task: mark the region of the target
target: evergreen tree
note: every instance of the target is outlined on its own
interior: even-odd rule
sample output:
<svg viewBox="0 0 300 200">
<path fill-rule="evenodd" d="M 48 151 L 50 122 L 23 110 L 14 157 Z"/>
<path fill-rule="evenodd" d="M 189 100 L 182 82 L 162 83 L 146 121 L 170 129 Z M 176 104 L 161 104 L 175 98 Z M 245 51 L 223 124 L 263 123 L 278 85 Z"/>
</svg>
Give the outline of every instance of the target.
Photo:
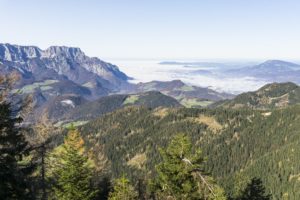
<svg viewBox="0 0 300 200">
<path fill-rule="evenodd" d="M 266 193 L 265 188 L 261 180 L 257 178 L 253 178 L 249 184 L 246 187 L 241 196 L 242 197 L 236 198 L 239 200 L 270 200 L 271 198 L 271 196 L 270 195 Z"/>
<path fill-rule="evenodd" d="M 54 175 L 58 182 L 54 186 L 54 192 L 56 199 L 61 200 L 89 200 L 94 198 L 96 194 L 96 190 L 93 189 L 91 185 L 92 172 L 93 170 L 90 163 L 88 161 L 88 157 L 84 153 L 84 142 L 80 135 L 78 131 L 74 129 L 70 129 L 66 137 L 62 146 L 62 150 L 59 155 L 60 156 L 59 160 L 57 164 L 53 170 Z"/>
<path fill-rule="evenodd" d="M 133 200 L 137 199 L 138 195 L 134 188 L 130 183 L 128 179 L 123 175 L 121 178 L 115 180 L 113 190 L 109 195 L 109 200 Z"/>
<path fill-rule="evenodd" d="M 176 199 L 180 200 L 187 199 L 226 199 L 222 190 L 214 185 L 211 178 L 203 171 L 203 165 L 204 159 L 201 154 L 200 149 L 193 153 L 191 143 L 189 139 L 185 136 L 180 134 L 174 137 L 174 138 L 169 145 L 166 150 L 161 150 L 161 155 L 163 160 L 160 164 L 156 166 L 158 177 L 154 184 L 155 193 L 156 199 Z M 218 189 L 215 191 L 216 187 Z"/>
<path fill-rule="evenodd" d="M 29 147 L 24 135 L 24 129 L 20 127 L 20 123 L 22 122 L 22 118 L 19 116 L 22 109 L 21 102 L 16 103 L 12 101 L 9 95 L 13 84 L 17 80 L 13 74 L 5 77 L 0 77 L 0 199 L 6 200 L 7 199 L 27 199 L 32 198 L 32 194 L 29 187 L 30 175 L 33 169 L 33 165 L 31 164 L 30 160 L 24 158 L 29 154 Z"/>
</svg>

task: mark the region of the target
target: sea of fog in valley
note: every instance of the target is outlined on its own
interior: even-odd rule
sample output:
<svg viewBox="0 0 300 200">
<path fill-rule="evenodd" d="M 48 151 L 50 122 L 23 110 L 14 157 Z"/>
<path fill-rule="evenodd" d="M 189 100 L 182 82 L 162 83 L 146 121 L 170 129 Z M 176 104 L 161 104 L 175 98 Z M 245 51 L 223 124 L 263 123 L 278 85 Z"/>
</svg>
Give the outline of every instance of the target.
<svg viewBox="0 0 300 200">
<path fill-rule="evenodd" d="M 160 81 L 168 81 L 178 79 L 188 84 L 204 87 L 208 87 L 217 91 L 227 92 L 235 94 L 241 93 L 243 92 L 256 90 L 267 83 L 267 81 L 254 77 L 247 76 L 241 77 L 236 77 L 232 75 L 228 75 L 225 71 L 254 65 L 260 62 L 241 62 L 243 61 L 235 62 L 214 62 L 202 60 L 178 60 L 167 62 L 169 60 L 129 60 L 113 59 L 108 61 L 116 65 L 125 73 L 133 79 L 129 82 L 137 83 L 142 82 L 147 82 L 155 80 Z M 166 62 L 163 64 L 160 62 Z"/>
</svg>

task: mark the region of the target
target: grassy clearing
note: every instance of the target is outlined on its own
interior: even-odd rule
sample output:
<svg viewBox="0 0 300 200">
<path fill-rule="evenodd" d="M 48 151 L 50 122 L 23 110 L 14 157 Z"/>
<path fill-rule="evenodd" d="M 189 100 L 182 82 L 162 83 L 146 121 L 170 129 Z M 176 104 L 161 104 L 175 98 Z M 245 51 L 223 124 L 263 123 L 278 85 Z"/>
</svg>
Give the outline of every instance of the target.
<svg viewBox="0 0 300 200">
<path fill-rule="evenodd" d="M 23 88 L 19 89 L 17 89 L 13 90 L 13 93 L 17 92 L 22 93 L 30 93 L 34 92 L 35 89 L 39 88 L 43 91 L 44 91 L 52 89 L 52 87 L 50 85 L 55 83 L 59 81 L 55 80 L 46 80 L 43 82 L 37 82 L 29 85 L 25 85 Z"/>
<path fill-rule="evenodd" d="M 126 99 L 123 103 L 123 105 L 128 105 L 136 103 L 139 99 L 139 95 L 131 95 L 126 98 Z"/>
<path fill-rule="evenodd" d="M 180 103 L 184 106 L 188 108 L 199 107 L 206 107 L 213 103 L 213 101 L 201 100 L 200 100 L 196 98 L 191 99 L 183 98 L 184 99 L 180 100 Z"/>
<path fill-rule="evenodd" d="M 169 114 L 169 109 L 167 108 L 158 108 L 154 110 L 153 115 L 158 117 L 163 118 Z"/>
<path fill-rule="evenodd" d="M 192 86 L 185 85 L 181 87 L 180 90 L 183 91 L 187 91 L 185 92 L 190 91 L 194 91 L 194 87 Z"/>
<path fill-rule="evenodd" d="M 198 116 L 200 117 L 194 118 L 195 117 L 191 118 L 187 118 L 190 120 L 194 122 L 207 125 L 209 129 L 215 133 L 219 132 L 223 127 L 214 117 L 203 115 Z"/>
<path fill-rule="evenodd" d="M 158 84 L 154 83 L 148 83 L 144 85 L 143 88 L 144 91 L 149 91 L 156 90 L 156 85 Z"/>
<path fill-rule="evenodd" d="M 72 126 L 76 127 L 84 125 L 88 123 L 90 121 L 73 121 L 75 122 L 70 122 L 62 125 L 62 127 L 66 128 L 70 128 Z"/>
<path fill-rule="evenodd" d="M 138 168 L 139 169 L 143 168 L 144 165 L 147 159 L 147 158 L 145 153 L 141 154 L 137 154 L 131 159 L 127 162 L 128 165 L 134 167 Z"/>
</svg>

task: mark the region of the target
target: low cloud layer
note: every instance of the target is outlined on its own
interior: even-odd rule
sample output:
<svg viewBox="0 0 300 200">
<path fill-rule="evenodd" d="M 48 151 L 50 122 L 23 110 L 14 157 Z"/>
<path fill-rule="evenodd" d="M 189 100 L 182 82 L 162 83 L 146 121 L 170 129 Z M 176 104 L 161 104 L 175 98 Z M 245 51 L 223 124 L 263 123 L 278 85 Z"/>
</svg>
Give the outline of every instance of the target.
<svg viewBox="0 0 300 200">
<path fill-rule="evenodd" d="M 155 80 L 160 81 L 168 81 L 177 79 L 181 80 L 186 83 L 198 86 L 204 87 L 208 87 L 218 91 L 224 92 L 228 92 L 236 94 L 243 92 L 256 90 L 268 82 L 251 77 L 243 77 L 239 78 L 222 76 L 222 73 L 202 74 L 200 70 L 209 70 L 206 66 L 194 68 L 189 68 L 184 66 L 178 65 L 160 65 L 158 60 L 128 60 L 124 61 L 120 60 L 110 61 L 119 66 L 119 68 L 129 76 L 134 79 L 130 82 L 136 83 L 143 82 L 147 82 Z M 214 72 L 215 68 L 211 70 Z"/>
</svg>

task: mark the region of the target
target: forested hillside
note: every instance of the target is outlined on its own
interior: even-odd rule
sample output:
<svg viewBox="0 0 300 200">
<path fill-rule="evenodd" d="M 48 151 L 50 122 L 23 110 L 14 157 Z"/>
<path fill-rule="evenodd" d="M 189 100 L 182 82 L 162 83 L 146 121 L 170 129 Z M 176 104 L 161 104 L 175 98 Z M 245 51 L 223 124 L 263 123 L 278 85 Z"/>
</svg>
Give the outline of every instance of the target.
<svg viewBox="0 0 300 200">
<path fill-rule="evenodd" d="M 227 100 L 218 102 L 210 107 L 214 107 L 221 106 L 227 108 L 233 108 L 235 109 L 247 107 L 250 108 L 263 110 L 286 107 L 290 105 L 300 104 L 300 87 L 294 83 L 290 82 L 285 83 L 274 83 L 268 84 L 262 87 L 258 90 L 253 92 L 242 93 L 231 100 Z"/>
<path fill-rule="evenodd" d="M 102 164 L 105 157 L 107 166 L 112 172 L 113 176 L 117 177 L 125 173 L 129 175 L 135 181 L 141 178 L 146 179 L 152 176 L 154 167 L 160 160 L 158 149 L 165 146 L 176 133 L 182 133 L 191 137 L 194 145 L 201 148 L 207 157 L 206 168 L 226 190 L 228 194 L 234 194 L 234 185 L 254 177 L 261 178 L 266 187 L 268 192 L 272 194 L 273 199 L 299 199 L 300 195 L 299 190 L 300 186 L 299 181 L 300 165 L 299 161 L 300 121 L 300 106 L 294 106 L 285 109 L 268 112 L 248 110 L 198 109 L 168 109 L 164 108 L 152 110 L 140 107 L 130 107 L 114 112 L 85 125 L 79 129 L 82 133 L 87 143 L 88 148 L 93 152 L 97 164 Z"/>
<path fill-rule="evenodd" d="M 112 96 L 104 101 L 89 104 L 74 96 L 68 96 L 77 104 L 87 105 L 74 116 L 89 114 L 88 119 L 97 118 L 76 128 L 72 122 L 67 128 L 56 126 L 41 115 L 42 120 L 36 124 L 22 123 L 22 118 L 31 112 L 32 99 L 20 97 L 12 88 L 18 78 L 16 74 L 0 77 L 0 153 L 0 173 L 2 181 L 0 195 L 4 199 L 49 199 L 52 195 L 54 199 L 92 200 L 97 199 L 168 199 L 223 200 L 228 199 L 241 200 L 258 199 L 262 200 L 275 199 L 288 199 L 297 200 L 300 196 L 300 167 L 299 163 L 300 139 L 300 105 L 287 105 L 278 109 L 254 109 L 244 108 L 234 109 L 221 107 L 215 108 L 184 108 L 174 99 L 157 92 L 149 92 L 141 94 Z M 268 85 L 261 90 L 271 96 L 281 95 L 287 91 L 294 91 L 292 84 L 285 84 L 286 87 L 273 87 Z M 63 98 L 58 101 L 73 106 L 70 102 Z M 111 112 L 111 105 L 120 109 Z M 109 113 L 101 112 L 104 108 Z M 58 111 L 63 108 L 58 106 Z M 277 90 L 269 90 L 270 87 Z M 56 116 L 60 116 L 59 111 Z"/>
</svg>

